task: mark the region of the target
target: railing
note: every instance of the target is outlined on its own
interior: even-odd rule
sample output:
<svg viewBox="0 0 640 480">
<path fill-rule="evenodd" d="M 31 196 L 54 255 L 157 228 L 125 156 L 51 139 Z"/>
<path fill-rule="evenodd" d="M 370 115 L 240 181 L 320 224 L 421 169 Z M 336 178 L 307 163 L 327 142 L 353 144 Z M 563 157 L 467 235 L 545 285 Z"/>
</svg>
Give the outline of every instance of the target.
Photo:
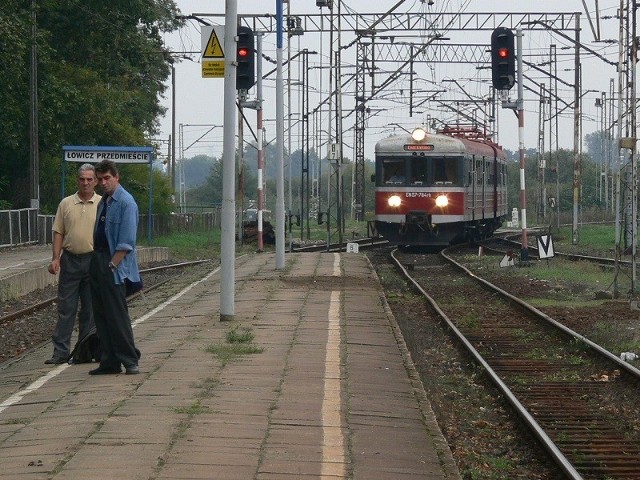
<svg viewBox="0 0 640 480">
<path fill-rule="evenodd" d="M 34 244 L 38 242 L 38 213 L 36 208 L 27 208 L 16 210 L 0 210 L 0 247 L 15 246 Z"/>
<path fill-rule="evenodd" d="M 0 248 L 37 244 L 52 244 L 52 227 L 55 215 L 38 215 L 37 209 L 28 208 L 16 210 L 0 210 Z M 157 214 L 152 215 L 152 234 L 153 238 L 158 236 L 180 231 L 190 232 L 211 230 L 220 227 L 221 219 L 220 208 L 216 207 L 213 211 L 200 213 L 189 213 Z M 148 230 L 147 215 L 140 215 L 138 233 L 138 239 L 146 239 Z"/>
</svg>

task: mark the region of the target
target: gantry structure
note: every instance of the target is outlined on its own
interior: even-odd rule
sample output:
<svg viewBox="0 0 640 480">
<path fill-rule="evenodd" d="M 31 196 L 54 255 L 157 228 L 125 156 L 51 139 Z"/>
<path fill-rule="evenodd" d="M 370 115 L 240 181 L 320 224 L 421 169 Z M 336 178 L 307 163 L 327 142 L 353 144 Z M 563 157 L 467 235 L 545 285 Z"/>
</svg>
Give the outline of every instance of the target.
<svg viewBox="0 0 640 480">
<path fill-rule="evenodd" d="M 298 116 L 304 127 L 301 199 L 303 226 L 312 214 L 324 215 L 328 222 L 328 239 L 342 242 L 343 220 L 347 209 L 357 221 L 365 219 L 365 154 L 367 131 L 389 101 L 396 110 L 401 103 L 407 121 L 430 122 L 435 126 L 455 121 L 476 124 L 499 141 L 495 126 L 500 104 L 490 86 L 490 65 L 489 42 L 491 32 L 499 26 L 528 33 L 547 32 L 570 51 L 572 65 L 569 74 L 558 72 L 556 45 L 552 45 L 543 54 L 549 61 L 543 62 L 531 55 L 525 55 L 525 90 L 546 98 L 544 115 L 555 141 L 549 141 L 550 149 L 557 145 L 558 117 L 569 114 L 574 120 L 574 205 L 579 205 L 582 82 L 581 75 L 581 55 L 598 58 L 614 70 L 617 64 L 581 42 L 582 16 L 581 12 L 539 13 L 433 13 L 426 11 L 400 12 L 401 0 L 385 13 L 361 13 L 340 9 L 343 2 L 333 1 L 331 7 L 312 14 L 287 13 L 286 24 L 290 45 L 296 45 L 299 51 L 292 53 L 303 61 L 303 77 L 299 81 L 307 90 L 302 94 L 304 110 Z M 437 77 L 440 68 L 454 64 L 473 66 L 477 71 L 477 82 L 486 82 L 482 95 L 469 93 L 461 79 Z M 327 152 L 325 165 L 329 165 L 329 178 L 326 191 L 326 208 L 321 207 L 322 189 L 315 176 L 320 170 L 309 165 L 308 150 L 314 146 Z M 265 34 L 276 33 L 276 17 L 270 14 L 240 15 L 240 23 Z M 351 204 L 348 210 L 343 199 L 342 173 L 347 155 L 347 146 L 352 147 L 353 177 Z M 223 15 L 194 13 L 193 17 L 212 23 L 223 23 Z M 594 36 L 599 39 L 599 22 L 587 17 Z M 318 53 L 322 61 L 310 63 L 309 52 Z M 560 94 L 558 84 L 572 92 L 570 98 Z M 574 212 L 574 236 L 577 242 L 577 213 Z M 308 93 L 311 88 L 316 93 L 312 101 Z M 311 139 L 307 136 L 312 132 L 321 132 Z M 455 91 L 454 98 L 442 94 Z M 545 193 L 538 196 L 546 204 Z M 531 119 L 531 124 L 536 128 L 537 119 Z"/>
</svg>

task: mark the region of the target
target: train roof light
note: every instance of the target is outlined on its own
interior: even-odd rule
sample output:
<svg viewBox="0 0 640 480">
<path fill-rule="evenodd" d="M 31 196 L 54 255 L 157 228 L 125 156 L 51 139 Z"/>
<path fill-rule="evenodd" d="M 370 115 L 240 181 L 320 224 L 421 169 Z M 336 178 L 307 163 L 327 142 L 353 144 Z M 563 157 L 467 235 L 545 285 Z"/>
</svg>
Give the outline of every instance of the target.
<svg viewBox="0 0 640 480">
<path fill-rule="evenodd" d="M 424 128 L 418 127 L 419 128 L 415 128 L 412 132 L 411 135 L 414 141 L 419 142 L 423 141 L 426 137 L 426 132 Z"/>
</svg>

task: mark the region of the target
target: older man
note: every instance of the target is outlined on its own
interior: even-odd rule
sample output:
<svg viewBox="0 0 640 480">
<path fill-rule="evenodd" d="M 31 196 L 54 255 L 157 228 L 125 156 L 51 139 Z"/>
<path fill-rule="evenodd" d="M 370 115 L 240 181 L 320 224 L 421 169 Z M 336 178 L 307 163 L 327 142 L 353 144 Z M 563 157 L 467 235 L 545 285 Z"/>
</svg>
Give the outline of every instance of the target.
<svg viewBox="0 0 640 480">
<path fill-rule="evenodd" d="M 93 247 L 93 233 L 97 208 L 101 197 L 94 191 L 96 184 L 95 168 L 90 164 L 83 164 L 78 171 L 77 183 L 78 189 L 75 194 L 66 197 L 59 203 L 53 226 L 52 260 L 47 269 L 52 274 L 60 273 L 58 287 L 58 319 L 52 337 L 54 349 L 52 357 L 45 361 L 46 364 L 61 364 L 69 359 L 71 338 L 80 300 L 79 325 L 79 338 L 83 338 L 92 326 L 93 319 L 89 281 L 89 271 Z"/>
</svg>

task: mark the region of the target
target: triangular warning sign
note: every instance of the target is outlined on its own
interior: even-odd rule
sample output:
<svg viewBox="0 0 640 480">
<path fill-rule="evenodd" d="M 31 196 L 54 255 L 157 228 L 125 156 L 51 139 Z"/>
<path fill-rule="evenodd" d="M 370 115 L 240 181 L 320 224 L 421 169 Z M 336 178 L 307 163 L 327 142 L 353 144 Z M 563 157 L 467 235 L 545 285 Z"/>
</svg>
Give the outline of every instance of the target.
<svg viewBox="0 0 640 480">
<path fill-rule="evenodd" d="M 221 45 L 216 34 L 215 30 L 212 29 L 210 36 L 203 54 L 203 58 L 224 58 L 224 53 Z"/>
</svg>

